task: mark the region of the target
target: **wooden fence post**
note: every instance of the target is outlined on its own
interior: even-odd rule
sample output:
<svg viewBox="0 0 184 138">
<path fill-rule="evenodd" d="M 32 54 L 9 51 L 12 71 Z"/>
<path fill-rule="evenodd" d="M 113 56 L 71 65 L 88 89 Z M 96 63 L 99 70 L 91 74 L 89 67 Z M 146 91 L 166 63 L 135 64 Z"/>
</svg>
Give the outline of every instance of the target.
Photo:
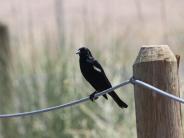
<svg viewBox="0 0 184 138">
<path fill-rule="evenodd" d="M 0 23 L 0 107 L 0 113 L 8 113 L 12 111 L 13 110 L 11 110 L 13 106 L 12 102 L 11 83 L 9 73 L 10 55 L 9 34 L 7 26 Z M 0 120 L 0 137 L 7 138 L 17 136 L 17 126 L 13 120 L 7 119 L 4 119 Z"/>
<path fill-rule="evenodd" d="M 0 104 L 1 106 L 0 111 L 2 112 L 6 112 L 7 109 L 8 111 L 7 107 L 9 107 L 11 102 L 9 101 L 11 96 L 10 87 L 10 82 L 9 73 L 8 68 L 9 70 L 10 55 L 9 38 L 8 30 L 6 26 L 2 24 L 0 24 L 0 96 Z"/>
<path fill-rule="evenodd" d="M 151 91 L 140 86 L 135 85 L 134 88 L 135 103 L 136 113 L 137 135 L 138 138 L 183 138 L 182 125 L 181 109 L 180 104 L 170 99 L 160 95 L 152 93 Z M 133 74 L 135 78 L 141 80 L 159 88 L 165 91 L 167 91 L 177 96 L 180 96 L 179 89 L 179 83 L 178 69 L 179 63 L 174 55 L 167 45 L 149 45 L 147 46 L 142 46 L 135 62 L 133 66 Z"/>
</svg>

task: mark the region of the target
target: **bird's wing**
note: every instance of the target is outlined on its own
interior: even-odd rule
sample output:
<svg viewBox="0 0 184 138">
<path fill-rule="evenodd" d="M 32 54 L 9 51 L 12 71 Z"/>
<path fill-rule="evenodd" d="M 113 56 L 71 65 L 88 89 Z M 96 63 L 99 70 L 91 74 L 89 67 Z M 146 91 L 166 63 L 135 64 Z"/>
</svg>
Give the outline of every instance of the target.
<svg viewBox="0 0 184 138">
<path fill-rule="evenodd" d="M 104 71 L 102 67 L 97 60 L 94 59 L 90 61 L 92 63 L 93 67 L 93 69 L 104 74 Z"/>
<path fill-rule="evenodd" d="M 93 63 L 93 68 L 97 71 L 104 76 L 106 83 L 108 83 L 108 85 L 111 85 L 105 74 L 105 73 L 102 67 L 97 60 L 93 60 L 92 65 Z M 108 99 L 107 95 L 105 94 L 103 95 L 105 99 Z"/>
<path fill-rule="evenodd" d="M 97 71 L 98 72 L 104 72 L 103 68 L 101 66 L 98 62 L 98 61 L 91 57 L 90 59 L 87 59 L 87 62 L 91 63 L 93 67 L 93 69 Z"/>
<path fill-rule="evenodd" d="M 91 63 L 93 68 L 96 72 L 98 75 L 98 79 L 102 80 L 101 81 L 101 84 L 104 84 L 104 88 L 108 88 L 111 87 L 111 84 L 106 75 L 102 67 L 99 63 L 98 61 L 93 58 L 89 59 L 88 58 L 87 62 Z"/>
<path fill-rule="evenodd" d="M 101 76 L 103 76 L 104 83 L 109 86 L 111 86 L 111 84 L 106 75 L 102 67 L 97 60 L 93 60 L 92 65 L 93 63 L 93 68 L 101 74 Z"/>
</svg>

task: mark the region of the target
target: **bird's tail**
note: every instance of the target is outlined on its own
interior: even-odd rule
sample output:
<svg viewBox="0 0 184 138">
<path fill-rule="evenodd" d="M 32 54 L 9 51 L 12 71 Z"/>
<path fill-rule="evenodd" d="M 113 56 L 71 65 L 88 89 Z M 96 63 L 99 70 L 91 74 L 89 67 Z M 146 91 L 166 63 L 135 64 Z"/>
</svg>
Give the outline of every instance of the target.
<svg viewBox="0 0 184 138">
<path fill-rule="evenodd" d="M 113 91 L 114 92 L 110 92 L 109 94 L 118 105 L 120 108 L 127 108 L 129 106 L 121 100 L 117 94 Z"/>
</svg>

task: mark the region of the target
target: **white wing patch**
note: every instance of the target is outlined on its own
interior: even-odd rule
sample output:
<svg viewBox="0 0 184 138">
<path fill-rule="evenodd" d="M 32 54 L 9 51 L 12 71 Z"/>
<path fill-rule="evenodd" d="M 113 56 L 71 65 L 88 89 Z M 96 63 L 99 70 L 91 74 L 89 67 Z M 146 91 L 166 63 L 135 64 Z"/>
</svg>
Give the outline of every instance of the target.
<svg viewBox="0 0 184 138">
<path fill-rule="evenodd" d="M 93 66 L 94 69 L 99 72 L 101 72 L 103 71 L 95 66 Z"/>
</svg>

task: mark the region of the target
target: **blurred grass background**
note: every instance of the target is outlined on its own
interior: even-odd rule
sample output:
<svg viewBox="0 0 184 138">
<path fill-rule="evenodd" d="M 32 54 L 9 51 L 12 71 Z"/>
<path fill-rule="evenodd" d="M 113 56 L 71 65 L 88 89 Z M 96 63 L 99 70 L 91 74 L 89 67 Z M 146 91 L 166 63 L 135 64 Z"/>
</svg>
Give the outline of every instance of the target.
<svg viewBox="0 0 184 138">
<path fill-rule="evenodd" d="M 184 1 L 166 0 L 114 0 L 49 0 L 0 0 L 0 22 L 8 27 L 9 36 L 8 63 L 8 69 L 7 67 L 9 81 L 8 90 L 4 88 L 3 80 L 1 81 L 0 96 L 1 104 L 0 113 L 10 113 L 22 111 L 28 111 L 44 107 L 56 105 L 89 95 L 94 89 L 83 79 L 79 69 L 78 58 L 75 54 L 76 49 L 82 46 L 86 46 L 90 48 L 95 56 L 103 66 L 106 73 L 109 78 L 114 85 L 129 78 L 132 74 L 132 66 L 141 45 L 154 44 L 166 44 L 170 46 L 173 51 L 181 56 L 180 73 L 181 95 L 183 94 L 183 74 L 184 67 L 183 62 L 184 50 L 183 46 L 184 42 L 184 28 L 183 24 L 184 8 L 183 10 Z M 42 114 L 35 116 L 20 118 L 0 120 L 0 137 L 3 138 L 51 138 L 108 138 L 112 137 L 117 138 L 123 137 L 130 138 L 136 138 L 134 99 L 132 86 L 128 86 L 117 90 L 121 98 L 129 104 L 129 108 L 121 111 L 112 100 L 107 101 L 101 98 L 94 103 L 90 102 L 62 110 Z"/>
</svg>

